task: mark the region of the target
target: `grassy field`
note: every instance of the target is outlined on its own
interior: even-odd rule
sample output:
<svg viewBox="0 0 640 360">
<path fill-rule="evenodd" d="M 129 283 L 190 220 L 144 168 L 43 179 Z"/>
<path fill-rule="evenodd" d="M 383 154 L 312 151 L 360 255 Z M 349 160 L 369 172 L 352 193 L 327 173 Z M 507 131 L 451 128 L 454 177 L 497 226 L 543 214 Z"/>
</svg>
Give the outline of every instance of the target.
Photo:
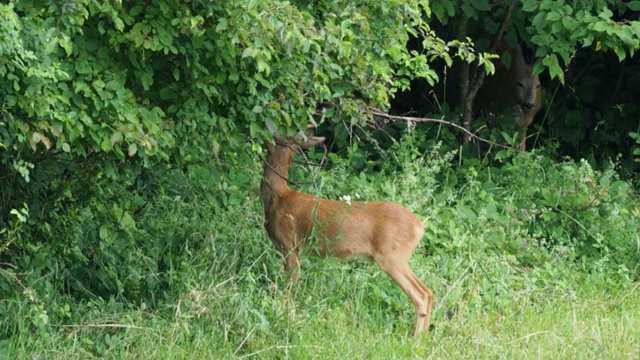
<svg viewBox="0 0 640 360">
<path fill-rule="evenodd" d="M 414 315 L 410 302 L 375 266 L 357 263 L 346 264 L 335 261 L 311 260 L 296 298 L 291 296 L 284 276 L 256 278 L 249 273 L 224 280 L 210 274 L 170 305 L 157 311 L 119 307 L 118 303 L 105 304 L 98 312 L 86 307 L 87 321 L 65 326 L 52 325 L 52 335 L 46 339 L 25 333 L 4 343 L 4 358 L 81 359 L 94 357 L 88 349 L 101 352 L 107 359 L 203 359 L 244 358 L 287 359 L 390 359 L 421 358 L 444 359 L 636 359 L 640 356 L 640 294 L 638 284 L 604 289 L 588 277 L 563 289 L 554 287 L 538 288 L 532 291 L 513 291 L 510 298 L 488 300 L 482 293 L 481 284 L 468 286 L 475 276 L 471 268 L 455 282 L 448 284 L 436 276 L 417 271 L 438 293 L 430 335 L 418 342 L 411 337 Z"/>
<path fill-rule="evenodd" d="M 638 201 L 613 175 L 594 172 L 586 163 L 543 165 L 538 158 L 520 158 L 498 172 L 458 175 L 465 182 L 459 187 L 437 187 L 437 177 L 451 160 L 434 157 L 402 159 L 403 168 L 380 171 L 378 175 L 355 175 L 337 168 L 317 185 L 323 196 L 339 198 L 342 193 L 370 200 L 383 199 L 399 202 L 413 210 L 425 221 L 426 233 L 411 261 L 414 271 L 437 295 L 429 337 L 413 340 L 414 308 L 404 293 L 372 263 L 302 257 L 302 278 L 294 297 L 287 274 L 282 271 L 282 260 L 264 231 L 261 205 L 255 192 L 220 212 L 201 201 L 188 201 L 169 193 L 145 207 L 146 215 L 135 221 L 155 238 L 153 244 L 174 244 L 167 250 L 158 250 L 165 264 L 164 271 L 125 279 L 134 291 L 149 281 L 163 281 L 150 296 L 140 292 L 135 302 L 124 296 L 74 298 L 63 289 L 53 289 L 47 281 L 65 276 L 63 272 L 30 277 L 2 269 L 0 278 L 21 289 L 0 300 L 0 310 L 16 315 L 0 319 L 4 337 L 0 336 L 0 359 L 443 359 L 640 359 L 640 284 L 637 280 L 640 234 Z M 134 246 L 132 255 L 142 253 L 148 238 L 144 237 Z"/>
</svg>

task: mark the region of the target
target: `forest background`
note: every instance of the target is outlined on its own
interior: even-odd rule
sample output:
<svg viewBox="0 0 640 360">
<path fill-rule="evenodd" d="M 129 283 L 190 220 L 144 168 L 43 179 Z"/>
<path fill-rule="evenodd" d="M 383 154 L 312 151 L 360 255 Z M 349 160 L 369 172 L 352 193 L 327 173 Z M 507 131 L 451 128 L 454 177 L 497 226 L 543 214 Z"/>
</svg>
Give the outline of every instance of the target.
<svg viewBox="0 0 640 360">
<path fill-rule="evenodd" d="M 149 358 L 514 358 L 637 358 L 640 354 L 639 306 L 640 210 L 638 194 L 640 157 L 640 58 L 640 1 L 462 0 L 321 1 L 9 0 L 0 5 L 0 359 Z M 411 262 L 418 275 L 437 294 L 430 336 L 418 346 L 410 336 L 414 308 L 394 283 L 370 263 L 304 258 L 301 286 L 294 298 L 278 253 L 265 234 L 258 189 L 265 155 L 261 144 L 275 132 L 292 134 L 310 124 L 318 125 L 317 133 L 328 137 L 326 146 L 307 151 L 290 173 L 296 189 L 326 197 L 399 202 L 425 221 L 426 233 Z M 544 105 L 529 130 L 528 153 L 515 150 L 516 130 L 507 126 L 489 127 L 477 111 L 467 128 L 486 141 L 460 145 L 461 129 L 444 122 L 462 126 L 460 84 L 492 68 L 490 46 L 499 33 L 521 45 L 528 59 L 539 58 Z M 390 120 L 379 113 L 431 120 Z"/>
</svg>

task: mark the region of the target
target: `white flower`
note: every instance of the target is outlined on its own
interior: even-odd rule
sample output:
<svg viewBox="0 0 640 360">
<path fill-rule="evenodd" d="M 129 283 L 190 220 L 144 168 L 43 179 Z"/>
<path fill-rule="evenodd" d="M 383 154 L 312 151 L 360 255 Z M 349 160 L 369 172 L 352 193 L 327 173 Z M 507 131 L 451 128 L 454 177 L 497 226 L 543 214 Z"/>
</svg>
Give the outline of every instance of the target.
<svg viewBox="0 0 640 360">
<path fill-rule="evenodd" d="M 349 205 L 351 205 L 351 196 L 349 195 L 344 195 L 339 198 L 344 201 Z"/>
</svg>

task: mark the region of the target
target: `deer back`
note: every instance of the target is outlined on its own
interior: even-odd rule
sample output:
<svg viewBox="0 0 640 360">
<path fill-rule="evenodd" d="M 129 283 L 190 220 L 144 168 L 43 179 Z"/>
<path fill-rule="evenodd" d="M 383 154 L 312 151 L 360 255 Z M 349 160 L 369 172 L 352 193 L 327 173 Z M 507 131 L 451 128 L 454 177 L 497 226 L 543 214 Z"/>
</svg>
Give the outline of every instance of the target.
<svg viewBox="0 0 640 360">
<path fill-rule="evenodd" d="M 399 204 L 382 202 L 336 201 L 290 190 L 286 179 L 295 150 L 300 146 L 310 145 L 306 142 L 302 144 L 265 144 L 268 154 L 261 187 L 261 194 L 265 215 L 265 226 L 270 239 L 281 248 L 294 249 L 303 246 L 311 234 L 318 242 L 309 249 L 322 256 L 331 255 L 341 258 L 348 258 L 361 256 L 372 257 L 377 253 L 396 252 L 392 249 L 407 247 L 407 255 L 412 252 L 418 242 L 403 243 L 401 239 L 421 239 L 424 224 L 415 215 Z M 310 137 L 309 141 L 316 143 L 318 138 Z"/>
</svg>

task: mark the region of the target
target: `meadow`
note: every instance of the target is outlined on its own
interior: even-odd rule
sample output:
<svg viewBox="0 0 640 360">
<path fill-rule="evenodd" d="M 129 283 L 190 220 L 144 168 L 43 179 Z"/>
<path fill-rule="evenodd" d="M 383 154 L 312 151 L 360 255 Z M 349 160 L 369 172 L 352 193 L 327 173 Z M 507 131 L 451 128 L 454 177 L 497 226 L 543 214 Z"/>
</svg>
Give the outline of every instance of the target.
<svg viewBox="0 0 640 360">
<path fill-rule="evenodd" d="M 638 256 L 640 241 L 638 199 L 632 187 L 613 170 L 595 171 L 585 161 L 556 163 L 535 152 L 511 157 L 500 167 L 452 167 L 456 153 L 421 152 L 411 137 L 384 153 L 390 160 L 376 171 L 358 170 L 345 160 L 326 170 L 300 163 L 290 172 L 293 179 L 310 181 L 299 189 L 337 199 L 345 195 L 360 199 L 394 201 L 405 205 L 423 219 L 427 232 L 410 262 L 416 273 L 437 294 L 429 336 L 417 340 L 413 338 L 414 307 L 404 293 L 374 264 L 362 260 L 348 261 L 302 256 L 302 277 L 295 296 L 280 256 L 264 231 L 262 208 L 257 191 L 262 163 L 246 170 L 248 185 L 244 194 L 230 190 L 224 213 L 198 196 L 199 186 L 194 179 L 187 187 L 165 187 L 137 222 L 157 243 L 175 247 L 164 269 L 127 280 L 130 286 L 142 288 L 144 283 L 163 282 L 152 295 L 133 301 L 126 295 L 75 299 L 60 293 L 36 291 L 42 278 L 24 284 L 22 295 L 1 300 L 4 309 L 13 309 L 18 316 L 1 320 L 6 336 L 0 342 L 1 358 L 76 359 L 160 359 L 264 358 L 269 359 L 408 359 L 637 359 L 640 355 Z M 308 153 L 310 160 L 322 157 L 319 150 Z M 3 269 L 5 280 L 12 275 Z"/>
</svg>

